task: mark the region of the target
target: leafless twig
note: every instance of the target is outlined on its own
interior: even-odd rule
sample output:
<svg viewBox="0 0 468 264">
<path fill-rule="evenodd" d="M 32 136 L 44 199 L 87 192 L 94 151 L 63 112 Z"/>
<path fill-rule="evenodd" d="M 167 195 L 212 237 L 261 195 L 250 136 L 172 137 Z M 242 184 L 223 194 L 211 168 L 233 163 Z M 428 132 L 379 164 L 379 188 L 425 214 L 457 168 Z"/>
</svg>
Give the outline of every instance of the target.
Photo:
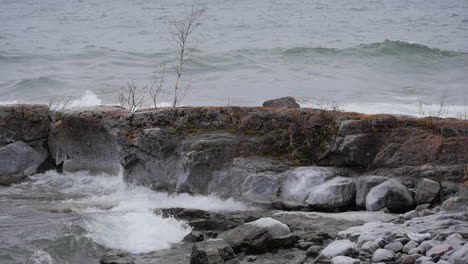
<svg viewBox="0 0 468 264">
<path fill-rule="evenodd" d="M 132 83 L 128 83 L 126 87 L 122 88 L 121 89 L 119 96 L 118 94 L 118 99 L 120 106 L 132 112 L 134 112 L 140 107 L 143 105 L 145 98 L 145 88 L 139 88 L 132 80 Z"/>
<path fill-rule="evenodd" d="M 166 76 L 166 68 L 162 65 L 160 68 L 153 73 L 153 78 L 152 83 L 148 91 L 153 103 L 155 109 L 156 107 L 157 109 L 157 101 L 162 91 Z"/>
<path fill-rule="evenodd" d="M 176 75 L 176 78 L 174 86 L 174 94 L 173 107 L 176 107 L 183 99 L 190 89 L 190 83 L 183 87 L 181 87 L 182 77 L 185 70 L 185 64 L 187 63 L 190 54 L 194 48 L 194 44 L 192 38 L 192 34 L 201 24 L 201 20 L 205 10 L 205 6 L 203 5 L 199 6 L 194 4 L 187 8 L 183 17 L 179 19 L 172 19 L 169 21 L 170 25 L 170 36 L 172 41 L 176 48 L 178 56 L 177 64 L 173 68 Z"/>
</svg>

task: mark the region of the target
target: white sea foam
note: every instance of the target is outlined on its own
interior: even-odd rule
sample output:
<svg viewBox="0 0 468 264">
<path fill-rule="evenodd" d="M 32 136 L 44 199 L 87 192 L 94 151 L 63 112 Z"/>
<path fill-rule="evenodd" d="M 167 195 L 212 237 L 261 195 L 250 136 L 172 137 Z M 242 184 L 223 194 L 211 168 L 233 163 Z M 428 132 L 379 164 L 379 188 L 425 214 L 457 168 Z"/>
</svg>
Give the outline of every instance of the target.
<svg viewBox="0 0 468 264">
<path fill-rule="evenodd" d="M 76 107 L 93 106 L 97 105 L 101 105 L 102 103 L 101 99 L 94 93 L 90 90 L 87 90 L 81 98 L 76 100 L 71 101 L 69 105 L 70 108 Z"/>
<path fill-rule="evenodd" d="M 344 111 L 371 114 L 384 114 L 407 115 L 418 117 L 429 116 L 450 117 L 468 120 L 468 105 L 443 105 L 442 110 L 440 104 L 423 104 L 420 106 L 416 97 L 413 103 L 378 102 L 374 103 L 352 103 L 336 104 L 333 102 L 311 99 L 306 99 L 302 98 L 298 100 L 303 108 L 318 108 L 330 110 L 334 107 Z"/>
<path fill-rule="evenodd" d="M 7 105 L 16 104 L 17 102 L 17 100 L 13 100 L 11 101 L 0 101 L 0 105 Z"/>
<path fill-rule="evenodd" d="M 85 226 L 88 231 L 88 236 L 96 242 L 109 248 L 122 249 L 131 253 L 142 253 L 169 248 L 171 244 L 180 242 L 192 229 L 183 222 L 170 218 L 165 218 L 150 211 L 145 212 L 139 211 L 137 212 L 127 212 L 99 213 L 93 214 L 87 218 Z"/>
<path fill-rule="evenodd" d="M 27 260 L 26 264 L 54 264 L 56 263 L 48 253 L 42 250 L 35 250 L 33 255 Z"/>
<path fill-rule="evenodd" d="M 44 174 L 33 176 L 31 182 L 27 182 L 16 187 L 29 185 L 31 189 L 40 193 L 49 192 L 50 196 L 57 195 L 57 197 L 69 197 L 56 205 L 61 208 L 69 208 L 74 212 L 81 214 L 84 220 L 83 226 L 87 231 L 87 236 L 103 246 L 114 249 L 121 249 L 133 253 L 142 253 L 169 248 L 172 243 L 180 242 L 192 229 L 184 222 L 171 218 L 165 218 L 154 212 L 155 209 L 176 207 L 200 209 L 211 211 L 230 211 L 252 209 L 242 203 L 234 200 L 222 200 L 216 197 L 208 196 L 195 196 L 187 194 L 170 195 L 166 193 L 157 192 L 142 186 L 127 186 L 123 181 L 121 176 L 110 176 L 106 175 L 90 176 L 86 172 L 68 173 L 61 174 L 51 171 Z"/>
</svg>

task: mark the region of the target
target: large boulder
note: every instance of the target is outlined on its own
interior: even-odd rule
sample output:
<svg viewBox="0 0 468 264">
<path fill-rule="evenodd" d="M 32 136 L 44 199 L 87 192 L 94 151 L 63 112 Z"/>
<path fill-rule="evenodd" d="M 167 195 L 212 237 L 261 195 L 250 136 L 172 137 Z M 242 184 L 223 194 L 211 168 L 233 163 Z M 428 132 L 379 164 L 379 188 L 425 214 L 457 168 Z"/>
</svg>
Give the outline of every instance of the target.
<svg viewBox="0 0 468 264">
<path fill-rule="evenodd" d="M 268 100 L 263 103 L 263 107 L 278 108 L 286 108 L 295 109 L 300 108 L 300 106 L 293 97 L 284 97 L 276 99 Z"/>
<path fill-rule="evenodd" d="M 55 117 L 56 121 L 53 126 L 49 139 L 49 147 L 52 157 L 54 157 L 57 165 L 63 164 L 63 171 L 75 171 L 86 170 L 93 174 L 106 173 L 112 175 L 117 175 L 120 170 L 119 154 L 117 145 L 116 134 L 112 129 L 106 120 L 110 119 L 117 123 L 119 119 L 115 118 L 122 109 L 117 107 L 89 107 L 87 108 L 79 108 L 68 110 Z"/>
<path fill-rule="evenodd" d="M 233 249 L 236 253 L 245 252 L 248 254 L 255 254 L 274 251 L 282 247 L 290 246 L 292 239 L 288 226 L 275 219 L 267 217 L 268 218 L 261 218 L 255 221 L 248 223 L 242 225 L 221 234 L 220 238 L 224 239 Z"/>
<path fill-rule="evenodd" d="M 318 259 L 332 259 L 333 257 L 340 256 L 349 256 L 353 254 L 355 246 L 354 243 L 349 240 L 338 240 L 331 243 L 326 247 L 324 248 L 318 257 Z"/>
<path fill-rule="evenodd" d="M 416 204 L 420 204 L 431 203 L 435 200 L 436 200 L 439 195 L 440 191 L 440 186 L 438 182 L 425 178 L 424 177 L 417 185 L 415 191 L 416 195 L 415 196 L 415 200 Z"/>
<path fill-rule="evenodd" d="M 234 258 L 235 256 L 233 249 L 224 240 L 220 239 L 213 239 L 201 242 L 194 244 L 191 255 L 190 260 L 190 264 L 218 264 L 223 263 L 227 260 Z"/>
<path fill-rule="evenodd" d="M 356 205 L 359 207 L 365 207 L 365 204 L 367 195 L 372 188 L 382 183 L 387 180 L 388 180 L 388 177 L 371 175 L 367 175 L 369 176 L 361 176 L 357 178 L 356 183 Z"/>
<path fill-rule="evenodd" d="M 251 175 L 246 177 L 241 187 L 241 198 L 245 200 L 258 204 L 263 204 L 270 205 L 276 201 L 278 192 L 281 185 L 281 179 L 278 174 L 268 173 L 262 173 L 260 174 Z"/>
<path fill-rule="evenodd" d="M 350 205 L 354 201 L 356 192 L 355 187 L 354 179 L 342 177 L 336 177 L 312 189 L 306 202 L 310 206 L 314 208 L 323 209 L 332 209 L 344 207 Z"/>
<path fill-rule="evenodd" d="M 384 182 L 372 188 L 368 194 L 366 198 L 366 209 L 369 211 L 377 211 L 386 208 L 393 213 L 403 213 L 410 210 L 414 208 L 414 201 L 410 192 L 407 188 L 396 180 L 392 179 Z"/>
<path fill-rule="evenodd" d="M 125 131 L 119 134 L 118 140 L 121 151 L 120 159 L 124 170 L 124 178 L 126 182 L 139 185 L 150 186 L 155 190 L 174 192 L 181 183 L 180 177 L 184 176 L 180 159 L 177 153 L 179 138 L 171 134 L 167 129 L 161 128 L 148 128 L 133 136 L 130 132 Z"/>
<path fill-rule="evenodd" d="M 6 185 L 19 182 L 23 180 L 26 176 L 30 175 L 36 172 L 37 168 L 46 160 L 47 156 L 47 152 L 39 152 L 34 149 L 29 145 L 21 141 L 19 141 L 0 148 L 0 185 Z"/>
<path fill-rule="evenodd" d="M 208 194 L 208 185 L 213 178 L 212 173 L 217 170 L 221 169 L 225 163 L 232 161 L 236 155 L 240 141 L 240 137 L 232 133 L 203 133 L 192 136 L 183 142 L 182 141 L 181 153 L 182 165 L 184 169 L 183 173 L 185 174 L 183 181 L 186 183 L 183 191 L 187 191 L 200 194 Z"/>
<path fill-rule="evenodd" d="M 216 195 L 225 198 L 233 197 L 240 198 L 260 204 L 271 204 L 276 198 L 280 184 L 281 175 L 288 167 L 287 165 L 274 159 L 261 157 L 251 157 L 247 158 L 239 157 L 228 163 L 224 164 L 223 168 L 213 172 L 212 179 L 208 185 L 208 193 Z"/>
<path fill-rule="evenodd" d="M 283 204 L 290 207 L 303 206 L 307 206 L 306 201 L 309 195 L 310 191 L 318 185 L 325 183 L 328 180 L 332 178 L 340 172 L 336 168 L 309 166 L 307 167 L 303 167 L 293 168 L 285 172 L 280 194 L 280 198 Z"/>
</svg>

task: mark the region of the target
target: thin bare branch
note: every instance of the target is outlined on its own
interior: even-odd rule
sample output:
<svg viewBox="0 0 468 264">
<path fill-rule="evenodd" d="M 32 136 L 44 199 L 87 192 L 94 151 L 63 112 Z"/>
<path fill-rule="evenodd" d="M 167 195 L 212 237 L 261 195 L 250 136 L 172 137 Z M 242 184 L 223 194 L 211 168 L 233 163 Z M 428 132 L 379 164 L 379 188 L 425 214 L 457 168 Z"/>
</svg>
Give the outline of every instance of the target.
<svg viewBox="0 0 468 264">
<path fill-rule="evenodd" d="M 130 111 L 130 112 L 134 112 L 144 104 L 145 96 L 145 88 L 138 88 L 132 80 L 132 83 L 128 83 L 126 87 L 121 88 L 120 94 L 118 96 L 118 101 L 120 106 Z"/>
</svg>

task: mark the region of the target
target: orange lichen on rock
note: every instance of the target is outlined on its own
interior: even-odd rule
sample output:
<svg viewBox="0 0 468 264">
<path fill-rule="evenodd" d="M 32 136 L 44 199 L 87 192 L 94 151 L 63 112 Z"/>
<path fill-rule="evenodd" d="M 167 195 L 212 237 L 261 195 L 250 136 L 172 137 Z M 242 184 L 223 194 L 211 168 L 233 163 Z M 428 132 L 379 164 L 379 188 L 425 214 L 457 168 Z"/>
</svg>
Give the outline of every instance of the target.
<svg viewBox="0 0 468 264">
<path fill-rule="evenodd" d="M 125 137 L 126 135 L 127 140 L 132 143 L 136 143 L 136 135 L 133 133 L 129 131 L 123 131 L 122 133 Z"/>
</svg>

